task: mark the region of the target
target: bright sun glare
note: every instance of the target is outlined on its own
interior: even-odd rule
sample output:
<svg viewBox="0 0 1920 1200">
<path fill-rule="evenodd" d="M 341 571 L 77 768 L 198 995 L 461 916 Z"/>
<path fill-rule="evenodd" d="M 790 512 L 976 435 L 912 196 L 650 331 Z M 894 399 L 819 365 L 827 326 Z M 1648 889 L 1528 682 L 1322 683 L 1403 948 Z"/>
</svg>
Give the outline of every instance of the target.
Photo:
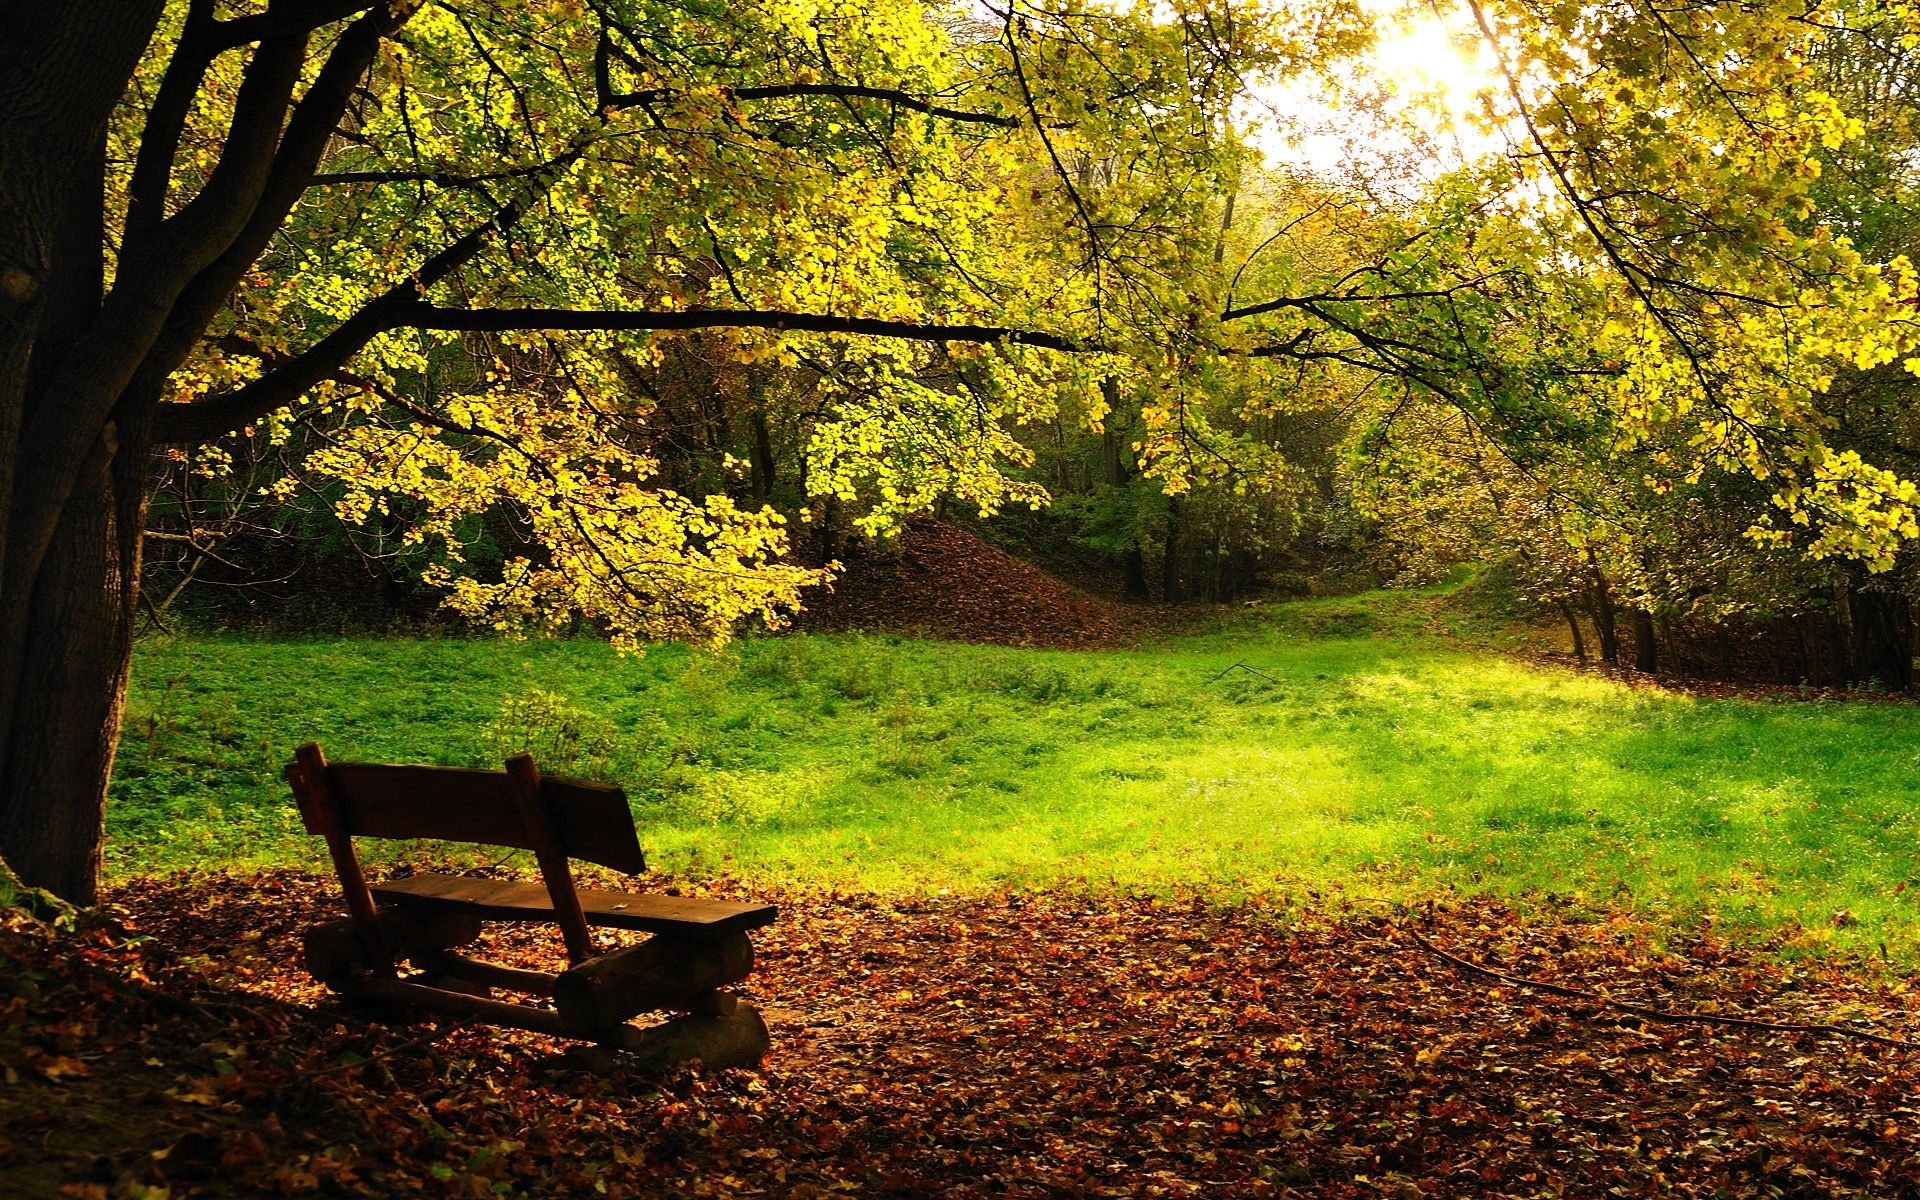
<svg viewBox="0 0 1920 1200">
<path fill-rule="evenodd" d="M 1413 186 L 1500 148 L 1501 137 L 1485 128 L 1486 98 L 1498 90 L 1498 69 L 1468 9 L 1437 4 L 1410 7 L 1390 0 L 1364 0 L 1379 29 L 1377 41 L 1368 54 L 1333 67 L 1327 79 L 1303 79 L 1258 94 L 1253 113 L 1262 123 L 1256 140 L 1271 162 L 1293 165 L 1327 177 L 1363 176 L 1378 184 Z"/>
</svg>

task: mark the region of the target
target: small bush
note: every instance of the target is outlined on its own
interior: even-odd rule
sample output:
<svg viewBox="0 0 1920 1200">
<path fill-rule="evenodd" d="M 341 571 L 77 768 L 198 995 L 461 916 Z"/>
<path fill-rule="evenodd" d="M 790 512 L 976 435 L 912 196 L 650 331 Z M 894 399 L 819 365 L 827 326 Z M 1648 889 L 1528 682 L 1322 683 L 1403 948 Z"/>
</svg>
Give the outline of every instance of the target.
<svg viewBox="0 0 1920 1200">
<path fill-rule="evenodd" d="M 689 654 L 678 675 L 679 686 L 694 709 L 709 712 L 716 711 L 731 693 L 733 685 L 741 671 L 740 655 L 730 651 L 695 650 Z"/>
<path fill-rule="evenodd" d="M 488 767 L 496 766 L 519 752 L 531 753 L 543 772 L 601 780 L 613 774 L 613 761 L 619 740 L 614 725 L 603 717 L 575 706 L 562 695 L 542 689 L 504 695 L 497 718 L 482 734 L 482 746 Z"/>
<path fill-rule="evenodd" d="M 830 691 L 847 700 L 867 700 L 891 691 L 895 688 L 897 668 L 895 656 L 857 653 L 839 663 L 839 669 L 826 678 L 825 682 Z"/>
<path fill-rule="evenodd" d="M 997 680 L 999 691 L 1008 696 L 1041 702 L 1076 698 L 1079 694 L 1070 675 L 1056 667 L 1037 664 L 1022 658 L 1001 672 Z"/>
<path fill-rule="evenodd" d="M 759 638 L 743 645 L 741 651 L 743 670 L 748 677 L 757 681 L 783 683 L 797 687 L 812 681 L 819 670 L 821 656 L 812 639 L 800 632 L 776 637 Z"/>
<path fill-rule="evenodd" d="M 782 775 L 766 771 L 716 769 L 689 765 L 676 765 L 663 774 L 661 792 L 667 817 L 690 824 L 758 825 L 774 818 L 784 810 L 811 799 L 805 787 L 798 787 Z"/>
</svg>

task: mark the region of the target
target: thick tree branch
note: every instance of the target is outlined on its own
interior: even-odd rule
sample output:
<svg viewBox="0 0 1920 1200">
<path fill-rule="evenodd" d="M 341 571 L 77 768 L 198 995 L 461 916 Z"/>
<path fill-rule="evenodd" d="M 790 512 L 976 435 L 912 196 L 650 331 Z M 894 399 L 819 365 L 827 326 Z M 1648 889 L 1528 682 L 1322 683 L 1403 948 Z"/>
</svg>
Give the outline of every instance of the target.
<svg viewBox="0 0 1920 1200">
<path fill-rule="evenodd" d="M 190 0 L 184 27 L 142 128 L 141 144 L 130 181 L 125 238 L 137 243 L 161 224 L 179 143 L 206 72 L 220 54 L 251 42 L 303 36 L 319 27 L 378 6 L 377 0 L 309 0 L 277 3 L 263 13 L 224 21 L 215 20 L 213 0 Z"/>
<path fill-rule="evenodd" d="M 410 3 L 384 4 L 381 0 L 283 0 L 270 6 L 266 12 L 214 22 L 210 34 L 220 49 L 234 48 L 252 42 L 309 33 L 323 26 L 377 7 L 396 9 L 402 16 L 417 5 Z"/>
<path fill-rule="evenodd" d="M 382 41 L 405 21 L 405 15 L 383 8 L 361 18 L 338 38 L 327 60 L 289 117 L 250 218 L 221 254 L 193 277 L 175 300 L 165 326 L 142 363 L 140 376 L 156 385 L 181 363 L 249 268 L 266 249 L 312 181 L 315 170 L 357 84 L 372 64 Z"/>
<path fill-rule="evenodd" d="M 426 261 L 413 275 L 388 288 L 306 350 L 287 358 L 265 376 L 223 396 L 192 405 L 162 405 L 155 424 L 156 443 L 194 443 L 211 440 L 290 404 L 321 381 L 335 374 L 376 335 L 409 325 L 402 317 L 418 305 L 425 290 L 480 253 L 492 239 L 513 226 L 546 192 L 535 187 L 501 208 L 493 217 L 454 241 Z"/>
<path fill-rule="evenodd" d="M 871 336 L 932 342 L 1002 342 L 1074 353 L 1097 352 L 1105 348 L 1046 331 L 977 324 L 942 325 L 783 310 L 704 309 L 666 312 L 532 308 L 458 309 L 419 303 L 404 311 L 398 324 L 406 327 L 473 332 L 500 332 L 523 329 L 647 331 L 678 331 L 717 328 L 743 328 Z"/>
<path fill-rule="evenodd" d="M 308 180 L 308 187 L 360 185 L 384 185 L 406 183 L 430 183 L 437 187 L 453 189 L 478 187 L 483 184 L 535 177 L 550 170 L 558 160 L 549 160 L 517 167 L 488 172 L 468 174 L 422 168 L 328 172 L 315 174 Z"/>
<path fill-rule="evenodd" d="M 137 240 L 147 235 L 162 222 L 179 141 L 206 72 L 220 51 L 208 28 L 213 24 L 213 0 L 190 0 L 182 32 L 143 125 L 140 146 L 129 184 L 129 203 L 123 238 Z"/>
<path fill-rule="evenodd" d="M 1286 309 L 1297 309 L 1315 313 L 1315 305 L 1332 303 L 1349 304 L 1373 304 L 1422 299 L 1445 299 L 1464 291 L 1472 291 L 1477 284 L 1463 283 L 1446 288 L 1409 290 L 1376 293 L 1328 292 L 1279 298 L 1223 311 L 1219 317 L 1222 322 L 1237 320 Z"/>
<path fill-rule="evenodd" d="M 896 107 L 958 122 L 988 125 L 1001 128 L 1017 128 L 1021 122 L 1014 116 L 945 106 L 900 89 L 851 84 L 816 83 L 757 86 L 725 89 L 719 94 L 725 100 L 746 101 L 812 96 L 851 100 L 861 99 L 880 101 Z M 681 89 L 655 88 L 628 93 L 610 94 L 604 97 L 604 106 L 608 108 L 641 107 L 673 101 L 686 93 Z"/>
<path fill-rule="evenodd" d="M 1074 353 L 1103 352 L 1107 347 L 1044 331 L 975 324 L 940 325 L 778 310 L 701 310 L 666 312 L 525 308 L 465 309 L 436 306 L 416 298 L 429 280 L 430 268 L 422 268 L 419 284 L 411 280 L 377 298 L 307 351 L 293 357 L 269 375 L 221 398 L 161 410 L 158 441 L 176 443 L 211 440 L 296 401 L 309 388 L 338 372 L 339 368 L 373 336 L 399 327 L 467 332 L 503 332 L 520 330 L 625 331 L 680 331 L 717 328 L 747 328 L 868 336 L 931 342 L 1007 343 Z"/>
<path fill-rule="evenodd" d="M 198 193 L 170 217 L 160 217 L 173 155 L 172 145 L 136 165 L 151 172 L 144 180 L 139 226 L 130 223 L 124 245 L 122 272 L 138 289 L 177 293 L 185 278 L 167 288 L 168 277 L 190 276 L 212 262 L 244 228 L 267 181 L 289 105 L 307 56 L 307 35 L 297 34 L 260 44 L 245 70 L 217 163 Z M 196 85 L 202 68 L 188 71 Z"/>
</svg>

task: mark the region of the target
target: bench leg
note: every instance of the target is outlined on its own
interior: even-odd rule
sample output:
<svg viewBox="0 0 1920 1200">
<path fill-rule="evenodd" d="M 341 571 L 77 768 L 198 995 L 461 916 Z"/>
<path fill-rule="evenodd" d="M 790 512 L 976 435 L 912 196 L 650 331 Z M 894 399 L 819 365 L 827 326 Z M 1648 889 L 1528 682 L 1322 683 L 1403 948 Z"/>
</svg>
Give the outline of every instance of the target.
<svg viewBox="0 0 1920 1200">
<path fill-rule="evenodd" d="M 698 1059 L 708 1070 L 758 1066 L 770 1047 L 770 1036 L 765 1022 L 753 1006 L 721 993 L 714 994 L 731 1003 L 730 1013 L 690 1013 L 647 1028 L 629 1024 L 616 1027 L 602 1044 L 618 1047 L 645 1069 L 665 1069 Z"/>
<path fill-rule="evenodd" d="M 403 910 L 383 907 L 377 914 L 383 936 L 394 950 L 408 959 L 418 959 L 473 942 L 480 934 L 481 920 L 462 913 Z M 360 940 L 351 919 L 340 919 L 312 927 L 304 933 L 303 946 L 306 965 L 315 979 L 327 983 L 365 968 Z"/>
<path fill-rule="evenodd" d="M 483 998 L 493 998 L 494 991 L 487 985 L 431 970 L 427 970 L 414 977 L 413 982 L 438 989 Z"/>
</svg>

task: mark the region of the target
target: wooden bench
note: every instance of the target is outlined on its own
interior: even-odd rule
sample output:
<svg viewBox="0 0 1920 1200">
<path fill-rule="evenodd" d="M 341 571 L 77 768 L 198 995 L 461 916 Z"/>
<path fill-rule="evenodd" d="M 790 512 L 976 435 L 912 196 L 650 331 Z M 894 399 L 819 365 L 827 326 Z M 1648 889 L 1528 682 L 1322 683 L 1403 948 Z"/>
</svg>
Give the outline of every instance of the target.
<svg viewBox="0 0 1920 1200">
<path fill-rule="evenodd" d="M 698 1058 L 713 1067 L 755 1064 L 767 1051 L 768 1031 L 755 1009 L 720 989 L 746 978 L 754 963 L 748 932 L 776 919 L 774 906 L 575 888 L 570 858 L 636 874 L 646 867 L 625 795 L 614 786 L 541 776 L 529 754 L 516 755 L 501 772 L 440 767 L 327 762 L 318 744 L 300 746 L 286 772 L 307 832 L 325 837 L 350 916 L 309 929 L 304 948 L 310 972 L 334 991 L 386 1004 L 434 1011 L 616 1047 L 661 1065 Z M 354 849 L 354 837 L 438 840 L 532 850 L 543 878 L 537 883 L 426 873 L 369 885 Z M 570 966 L 556 974 L 473 959 L 456 951 L 478 938 L 484 921 L 539 921 L 558 925 Z M 600 954 L 590 931 L 595 926 L 643 931 L 654 936 L 638 944 Z M 629 1023 L 639 1013 L 677 1009 L 682 1015 L 648 1028 Z M 531 1003 L 494 998 L 494 988 L 523 994 Z"/>
</svg>

